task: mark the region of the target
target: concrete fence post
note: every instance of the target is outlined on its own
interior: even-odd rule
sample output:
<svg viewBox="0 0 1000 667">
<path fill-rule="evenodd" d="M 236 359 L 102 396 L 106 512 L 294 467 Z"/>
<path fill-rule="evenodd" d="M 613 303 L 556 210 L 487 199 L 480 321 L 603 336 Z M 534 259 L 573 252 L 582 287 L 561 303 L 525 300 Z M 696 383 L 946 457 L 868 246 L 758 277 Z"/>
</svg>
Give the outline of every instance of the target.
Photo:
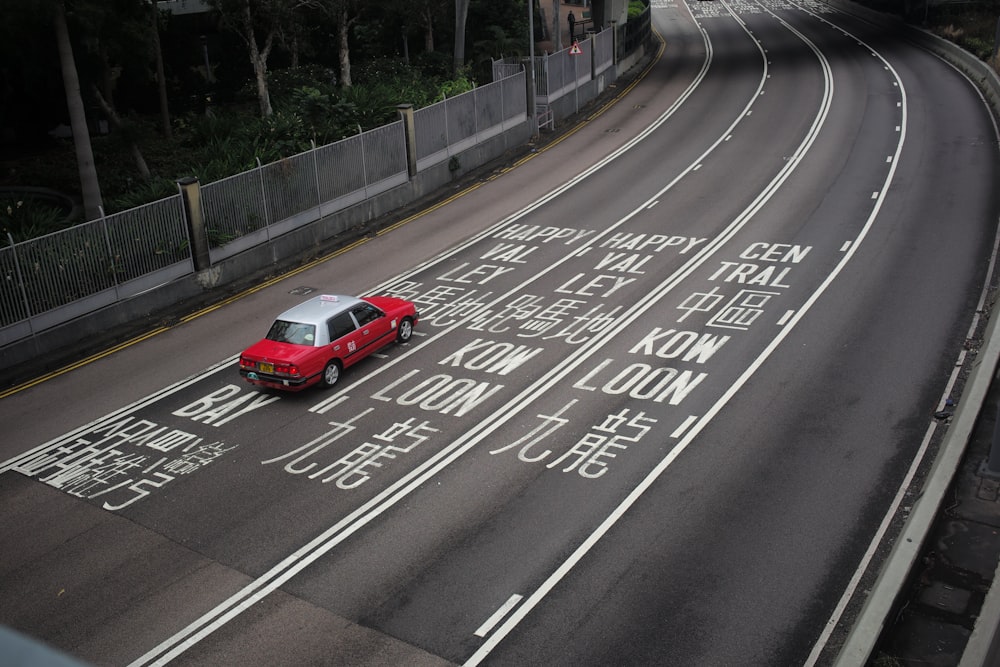
<svg viewBox="0 0 1000 667">
<path fill-rule="evenodd" d="M 404 126 L 404 131 L 407 163 L 408 175 L 411 179 L 415 177 L 417 172 L 417 156 L 413 104 L 398 104 L 397 108 Z"/>
<path fill-rule="evenodd" d="M 192 257 L 195 271 L 201 271 L 211 267 L 208 235 L 203 212 L 200 191 L 200 183 L 198 177 L 185 177 L 177 181 L 182 199 L 185 219 L 191 244 Z"/>
</svg>

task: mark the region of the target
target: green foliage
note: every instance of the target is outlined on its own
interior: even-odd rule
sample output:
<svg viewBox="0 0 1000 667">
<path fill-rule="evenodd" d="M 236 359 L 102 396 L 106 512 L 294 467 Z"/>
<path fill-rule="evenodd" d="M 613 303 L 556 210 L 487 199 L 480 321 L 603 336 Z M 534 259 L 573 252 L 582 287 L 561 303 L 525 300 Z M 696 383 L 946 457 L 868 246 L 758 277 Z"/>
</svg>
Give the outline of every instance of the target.
<svg viewBox="0 0 1000 667">
<path fill-rule="evenodd" d="M 40 197 L 27 193 L 19 193 L 0 198 L 0 230 L 4 237 L 9 233 L 16 243 L 39 237 L 64 228 L 70 212 L 66 207 L 47 197 Z M 2 238 L 0 244 L 6 245 L 9 239 Z"/>
<path fill-rule="evenodd" d="M 442 82 L 439 88 L 440 97 L 453 97 L 472 90 L 476 87 L 474 82 L 465 75 L 461 73 L 457 78 Z"/>
<path fill-rule="evenodd" d="M 638 18 L 647 8 L 648 2 L 643 2 L 640 0 L 629 0 L 628 9 L 628 19 L 630 20 Z"/>
<path fill-rule="evenodd" d="M 178 188 L 176 180 L 154 176 L 149 182 L 141 182 L 114 196 L 106 199 L 105 204 L 107 213 L 117 212 L 140 206 L 144 204 L 171 196 L 178 193 Z"/>
<path fill-rule="evenodd" d="M 313 3 L 293 10 L 289 0 L 251 0 L 256 34 L 262 41 L 270 26 L 282 26 L 269 61 L 268 83 L 274 116 L 261 120 L 252 73 L 242 41 L 232 28 L 243 0 L 211 0 L 225 15 L 193 17 L 160 12 L 160 33 L 169 92 L 173 138 L 167 139 L 160 132 L 151 43 L 152 18 L 147 0 L 64 0 L 91 122 L 103 116 L 90 96 L 92 82 L 111 99 L 126 125 L 108 135 L 91 137 L 106 211 L 110 214 L 175 194 L 179 177 L 196 176 L 206 184 L 309 149 L 311 142 L 324 145 L 398 119 L 397 104 L 408 103 L 420 108 L 473 89 L 491 79 L 490 58 L 527 53 L 527 23 L 524 1 L 500 4 L 471 0 L 466 37 L 470 66 L 458 76 L 452 76 L 453 0 L 387 0 L 377 3 L 355 2 L 350 38 L 353 87 L 339 87 L 335 16 Z M 0 86 L 0 128 L 12 128 L 25 138 L 14 159 L 1 163 L 0 186 L 43 186 L 74 195 L 81 189 L 72 141 L 49 139 L 44 132 L 67 121 L 57 54 L 53 46 L 51 12 L 55 0 L 6 0 L 10 6 L 0 27 L 0 62 L 4 62 L 4 86 Z M 0 221 L 20 235 L 47 233 L 76 222 L 27 200 Z M 147 181 L 140 176 L 130 151 L 132 142 L 140 148 L 153 176 Z M 293 39 L 303 66 L 290 68 Z M 433 33 L 434 51 L 423 50 L 428 29 Z M 212 77 L 206 80 L 206 57 Z"/>
</svg>

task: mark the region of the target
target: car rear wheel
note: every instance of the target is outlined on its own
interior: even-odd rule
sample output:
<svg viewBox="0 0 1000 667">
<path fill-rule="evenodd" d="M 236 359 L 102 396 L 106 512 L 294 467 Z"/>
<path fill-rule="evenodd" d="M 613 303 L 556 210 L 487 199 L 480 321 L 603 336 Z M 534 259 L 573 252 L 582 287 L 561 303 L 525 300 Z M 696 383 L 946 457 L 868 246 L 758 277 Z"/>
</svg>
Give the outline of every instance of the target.
<svg viewBox="0 0 1000 667">
<path fill-rule="evenodd" d="M 339 379 L 341 371 L 341 366 L 338 360 L 335 359 L 328 362 L 324 369 L 321 381 L 321 385 L 328 388 L 336 384 Z"/>
<path fill-rule="evenodd" d="M 403 318 L 399 325 L 397 333 L 397 341 L 401 343 L 405 343 L 409 341 L 413 333 L 413 320 L 407 317 L 408 318 Z"/>
</svg>

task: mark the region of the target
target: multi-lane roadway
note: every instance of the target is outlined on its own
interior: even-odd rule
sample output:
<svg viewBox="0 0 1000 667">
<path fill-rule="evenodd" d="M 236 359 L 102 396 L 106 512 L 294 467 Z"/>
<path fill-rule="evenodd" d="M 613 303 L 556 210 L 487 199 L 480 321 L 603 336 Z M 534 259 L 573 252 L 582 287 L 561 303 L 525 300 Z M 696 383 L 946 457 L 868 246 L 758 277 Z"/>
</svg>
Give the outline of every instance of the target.
<svg viewBox="0 0 1000 667">
<path fill-rule="evenodd" d="M 974 85 L 944 62 L 883 31 L 817 2 L 654 2 L 653 21 L 667 48 L 632 91 L 532 159 L 393 231 L 93 363 L 0 400 L 0 621 L 94 664 L 228 664 L 785 665 L 829 662 L 915 491 L 943 430 L 934 414 L 959 394 L 981 320 L 997 225 L 998 132 Z M 288 394 L 257 391 L 237 375 L 236 354 L 263 334 L 274 314 L 318 293 L 390 294 L 414 300 L 422 313 L 416 337 L 348 370 L 334 389 Z"/>
</svg>

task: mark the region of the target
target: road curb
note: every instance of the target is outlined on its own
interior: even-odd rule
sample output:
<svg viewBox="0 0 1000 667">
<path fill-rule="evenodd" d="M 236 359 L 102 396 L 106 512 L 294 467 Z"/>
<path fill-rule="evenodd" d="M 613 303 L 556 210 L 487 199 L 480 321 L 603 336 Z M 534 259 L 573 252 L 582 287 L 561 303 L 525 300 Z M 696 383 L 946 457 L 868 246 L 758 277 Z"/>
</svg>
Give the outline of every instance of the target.
<svg viewBox="0 0 1000 667">
<path fill-rule="evenodd" d="M 867 665 L 891 614 L 905 590 L 915 563 L 931 531 L 943 500 L 960 466 L 1000 359 L 1000 340 L 995 319 L 990 319 L 984 337 L 984 345 L 971 365 L 972 369 L 957 409 L 919 496 L 836 659 L 836 667 L 853 667 Z M 827 0 L 830 5 L 876 24 L 906 31 L 908 38 L 916 44 L 946 60 L 970 78 L 979 88 L 996 115 L 1000 106 L 1000 80 L 992 69 L 957 46 L 930 33 L 907 25 L 899 17 L 883 14 L 844 0 Z M 976 627 L 962 660 L 962 667 L 986 666 L 988 656 L 997 654 L 997 632 L 1000 621 L 1000 591 L 997 586 L 992 586 L 976 623 Z"/>
<path fill-rule="evenodd" d="M 900 596 L 904 591 L 914 564 L 920 553 L 938 513 L 941 503 L 957 472 L 1000 359 L 1000 338 L 997 334 L 997 319 L 991 319 L 987 327 L 984 345 L 975 359 L 959 405 L 945 435 L 940 449 L 918 498 L 838 656 L 835 664 L 839 667 L 861 666 L 866 664 Z M 1000 619 L 1000 602 L 991 607 L 996 615 L 989 618 L 985 605 L 977 623 L 995 627 Z M 989 593 L 994 595 L 994 586 Z"/>
</svg>

